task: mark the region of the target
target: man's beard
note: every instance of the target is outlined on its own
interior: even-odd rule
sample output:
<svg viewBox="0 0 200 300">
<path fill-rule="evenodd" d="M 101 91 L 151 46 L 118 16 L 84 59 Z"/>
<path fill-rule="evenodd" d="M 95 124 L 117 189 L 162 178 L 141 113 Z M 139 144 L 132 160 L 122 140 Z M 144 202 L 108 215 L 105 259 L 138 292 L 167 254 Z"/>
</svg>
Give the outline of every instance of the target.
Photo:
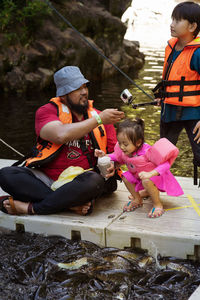
<svg viewBox="0 0 200 300">
<path fill-rule="evenodd" d="M 67 105 L 70 109 L 70 110 L 75 112 L 79 114 L 83 114 L 87 112 L 88 106 L 88 99 L 87 101 L 84 105 L 78 104 L 74 104 L 70 98 L 68 94 L 67 96 Z"/>
</svg>

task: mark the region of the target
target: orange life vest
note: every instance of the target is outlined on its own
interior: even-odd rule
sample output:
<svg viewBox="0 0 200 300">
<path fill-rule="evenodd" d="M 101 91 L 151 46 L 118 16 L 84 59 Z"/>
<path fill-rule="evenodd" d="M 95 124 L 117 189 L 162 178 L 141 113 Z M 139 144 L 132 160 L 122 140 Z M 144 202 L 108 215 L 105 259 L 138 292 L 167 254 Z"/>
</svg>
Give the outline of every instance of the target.
<svg viewBox="0 0 200 300">
<path fill-rule="evenodd" d="M 56 157 L 65 145 L 66 144 L 57 144 L 47 141 L 40 139 L 39 139 L 31 157 L 27 159 L 25 165 L 28 167 L 39 167 L 49 162 Z M 67 124 L 72 123 L 72 116 L 71 112 L 68 107 L 61 103 L 60 99 L 61 98 L 57 97 L 51 99 L 50 102 L 57 106 L 58 114 L 60 120 L 63 124 Z M 93 129 L 93 134 L 92 135 L 98 148 L 102 150 L 106 153 L 107 153 L 107 139 L 105 127 L 102 125 L 100 125 Z M 93 107 L 93 101 L 89 99 L 89 106 L 87 111 L 88 115 L 89 118 L 93 117 L 97 113 L 95 109 Z"/>
<path fill-rule="evenodd" d="M 155 97 L 164 100 L 164 103 L 180 106 L 191 106 L 193 107 L 200 106 L 200 77 L 199 73 L 194 70 L 190 68 L 191 59 L 194 52 L 200 45 L 200 37 L 197 37 L 185 46 L 184 48 L 174 62 L 170 61 L 172 59 L 173 49 L 174 49 L 178 39 L 177 38 L 173 38 L 168 41 L 168 45 L 165 51 L 165 58 L 163 70 L 163 79 L 153 90 Z M 158 93 L 154 93 L 158 90 Z"/>
</svg>

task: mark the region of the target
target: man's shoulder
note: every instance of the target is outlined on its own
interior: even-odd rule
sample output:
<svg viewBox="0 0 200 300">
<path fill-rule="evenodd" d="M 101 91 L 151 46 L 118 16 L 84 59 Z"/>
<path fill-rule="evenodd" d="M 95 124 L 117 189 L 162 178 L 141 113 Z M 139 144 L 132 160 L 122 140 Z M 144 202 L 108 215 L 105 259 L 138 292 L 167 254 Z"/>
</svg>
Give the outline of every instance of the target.
<svg viewBox="0 0 200 300">
<path fill-rule="evenodd" d="M 39 107 L 36 112 L 37 114 L 40 113 L 49 112 L 47 111 L 52 112 L 56 112 L 57 110 L 55 106 L 51 103 L 46 103 L 48 104 L 45 104 Z"/>
</svg>

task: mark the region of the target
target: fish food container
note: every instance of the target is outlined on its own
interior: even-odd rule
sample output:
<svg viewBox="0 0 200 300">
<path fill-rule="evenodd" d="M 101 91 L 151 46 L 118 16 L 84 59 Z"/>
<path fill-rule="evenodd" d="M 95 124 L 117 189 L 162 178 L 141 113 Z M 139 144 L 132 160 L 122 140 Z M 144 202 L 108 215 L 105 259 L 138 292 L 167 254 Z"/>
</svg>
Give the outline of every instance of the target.
<svg viewBox="0 0 200 300">
<path fill-rule="evenodd" d="M 108 174 L 107 170 L 111 165 L 111 161 L 110 157 L 106 156 L 102 157 L 99 157 L 97 163 L 97 165 L 100 171 L 100 173 L 106 180 L 106 175 Z"/>
</svg>

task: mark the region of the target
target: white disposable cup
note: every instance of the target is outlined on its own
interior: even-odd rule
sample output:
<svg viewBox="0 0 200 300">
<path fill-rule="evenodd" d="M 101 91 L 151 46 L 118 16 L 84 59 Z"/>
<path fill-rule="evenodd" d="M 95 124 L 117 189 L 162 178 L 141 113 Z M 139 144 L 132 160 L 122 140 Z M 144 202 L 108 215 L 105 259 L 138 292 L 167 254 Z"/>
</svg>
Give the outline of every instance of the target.
<svg viewBox="0 0 200 300">
<path fill-rule="evenodd" d="M 111 160 L 109 156 L 102 156 L 104 157 L 99 157 L 97 163 L 97 165 L 100 171 L 100 173 L 106 180 L 106 176 L 108 173 L 107 169 L 111 166 Z"/>
</svg>

